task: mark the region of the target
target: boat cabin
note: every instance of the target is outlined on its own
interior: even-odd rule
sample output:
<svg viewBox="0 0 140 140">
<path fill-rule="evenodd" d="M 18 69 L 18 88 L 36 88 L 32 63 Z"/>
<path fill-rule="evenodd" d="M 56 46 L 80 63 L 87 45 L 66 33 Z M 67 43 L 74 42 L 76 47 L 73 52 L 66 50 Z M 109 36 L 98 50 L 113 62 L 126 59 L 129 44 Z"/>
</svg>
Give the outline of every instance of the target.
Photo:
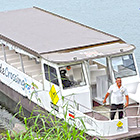
<svg viewBox="0 0 140 140">
<path fill-rule="evenodd" d="M 88 129 L 97 129 L 94 132 L 88 131 L 88 135 L 110 136 L 128 133 L 128 117 L 124 117 L 121 122 L 117 119 L 111 121 L 107 114 L 103 115 L 95 109 L 99 107 L 104 107 L 102 102 L 110 85 L 115 82 L 116 77 L 122 77 L 122 84 L 126 86 L 127 88 L 130 99 L 130 104 L 136 104 L 140 102 L 139 93 L 139 74 L 134 53 L 135 46 L 128 44 L 119 38 L 84 25 L 49 12 L 36 7 L 18 10 L 2 12 L 0 14 L 0 73 L 1 77 L 0 80 L 5 84 L 17 92 L 21 96 L 26 97 L 51 113 L 52 109 L 57 117 L 64 118 L 63 113 L 64 104 L 68 104 L 68 108 L 64 110 L 69 112 L 68 118 L 71 118 L 70 124 L 73 124 L 73 119 L 80 116 L 84 116 L 84 123 Z M 81 125 L 79 121 L 75 121 L 77 126 Z M 105 127 L 112 130 L 109 131 L 102 129 Z M 108 99 L 107 106 L 110 106 L 110 99 Z M 105 111 L 105 106 L 102 111 L 101 112 Z M 32 92 L 36 93 L 32 96 Z M 93 122 L 95 122 L 97 126 L 95 126 Z M 27 106 L 24 107 L 28 110 Z"/>
<path fill-rule="evenodd" d="M 137 67 L 135 62 L 135 58 L 133 52 L 135 48 L 134 46 L 123 43 L 115 43 L 111 44 L 103 45 L 96 47 L 92 47 L 79 49 L 75 50 L 51 53 L 49 54 L 45 54 L 44 57 L 48 57 L 46 58 L 52 62 L 52 63 L 51 67 L 48 65 L 44 64 L 44 73 L 47 73 L 48 69 L 47 67 L 50 67 L 50 69 L 54 69 L 53 64 L 54 62 L 57 66 L 56 70 L 51 70 L 53 71 L 50 70 L 50 80 L 48 75 L 45 76 L 48 81 L 52 81 L 53 84 L 59 85 L 62 96 L 66 97 L 70 99 L 74 98 L 74 99 L 77 103 L 82 104 L 87 107 L 92 109 L 94 106 L 101 105 L 109 86 L 113 83 L 115 82 L 115 78 L 117 77 L 121 77 L 124 85 L 128 88 L 132 84 L 137 83 L 138 85 L 139 76 Z M 87 111 L 81 108 L 80 111 L 84 112 Z M 132 89 L 130 89 L 127 90 L 129 91 L 131 90 L 131 94 L 132 93 Z M 110 104 L 110 102 L 108 99 L 108 104 Z M 113 55 L 112 51 L 114 51 Z M 57 75 L 57 71 L 58 69 L 58 73 Z M 46 86 L 44 87 L 47 87 L 47 83 Z"/>
</svg>

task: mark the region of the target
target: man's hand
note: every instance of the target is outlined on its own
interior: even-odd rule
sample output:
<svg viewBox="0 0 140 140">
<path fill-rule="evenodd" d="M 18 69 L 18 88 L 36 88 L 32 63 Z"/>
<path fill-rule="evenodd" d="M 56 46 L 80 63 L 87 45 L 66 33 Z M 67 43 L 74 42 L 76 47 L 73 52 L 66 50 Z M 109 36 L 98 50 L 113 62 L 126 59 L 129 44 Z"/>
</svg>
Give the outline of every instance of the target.
<svg viewBox="0 0 140 140">
<path fill-rule="evenodd" d="M 104 105 L 106 103 L 106 99 L 104 99 L 103 102 Z"/>
<path fill-rule="evenodd" d="M 106 102 L 107 97 L 108 99 L 109 93 L 108 92 L 107 92 L 103 101 L 103 104 L 107 103 Z"/>
<path fill-rule="evenodd" d="M 125 107 L 129 106 L 128 105 L 128 103 L 125 103 Z"/>
<path fill-rule="evenodd" d="M 127 107 L 129 103 L 129 96 L 128 95 L 124 96 L 126 97 L 126 100 L 125 107 Z"/>
</svg>

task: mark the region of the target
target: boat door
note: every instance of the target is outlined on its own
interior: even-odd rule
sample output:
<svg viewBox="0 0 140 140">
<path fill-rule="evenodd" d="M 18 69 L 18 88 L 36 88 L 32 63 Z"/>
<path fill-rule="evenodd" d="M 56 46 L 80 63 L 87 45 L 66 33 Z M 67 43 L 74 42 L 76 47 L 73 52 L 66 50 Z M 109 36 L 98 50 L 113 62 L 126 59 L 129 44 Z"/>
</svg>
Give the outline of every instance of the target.
<svg viewBox="0 0 140 140">
<path fill-rule="evenodd" d="M 49 110 L 53 110 L 52 109 L 57 111 L 58 113 L 59 111 L 59 107 L 58 107 L 61 103 L 61 97 L 59 84 L 58 75 L 59 75 L 58 73 L 58 69 L 57 65 L 44 61 L 43 61 L 42 65 L 42 69 L 44 74 L 43 73 L 44 83 L 44 90 L 46 91 L 44 97 L 45 98 L 46 96 L 46 106 Z"/>
</svg>

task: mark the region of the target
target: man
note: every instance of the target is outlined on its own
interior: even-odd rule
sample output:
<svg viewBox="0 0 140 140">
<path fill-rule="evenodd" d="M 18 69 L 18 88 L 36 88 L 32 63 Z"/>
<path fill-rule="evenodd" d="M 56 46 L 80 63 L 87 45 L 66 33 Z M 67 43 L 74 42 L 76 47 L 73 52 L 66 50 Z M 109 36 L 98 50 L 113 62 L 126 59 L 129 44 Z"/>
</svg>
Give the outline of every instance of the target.
<svg viewBox="0 0 140 140">
<path fill-rule="evenodd" d="M 116 79 L 116 83 L 110 86 L 110 88 L 108 90 L 107 94 L 106 94 L 104 99 L 103 102 L 104 103 L 106 103 L 106 100 L 111 93 L 111 111 L 113 111 L 117 109 L 118 109 L 122 110 L 123 108 L 124 98 L 124 94 L 126 99 L 125 107 L 127 107 L 129 103 L 129 97 L 127 91 L 127 89 L 126 88 L 122 86 L 121 82 L 121 78 L 119 77 L 117 78 Z M 123 111 L 119 111 L 119 118 L 120 120 L 123 116 Z M 111 112 L 111 120 L 113 120 L 116 112 Z"/>
</svg>

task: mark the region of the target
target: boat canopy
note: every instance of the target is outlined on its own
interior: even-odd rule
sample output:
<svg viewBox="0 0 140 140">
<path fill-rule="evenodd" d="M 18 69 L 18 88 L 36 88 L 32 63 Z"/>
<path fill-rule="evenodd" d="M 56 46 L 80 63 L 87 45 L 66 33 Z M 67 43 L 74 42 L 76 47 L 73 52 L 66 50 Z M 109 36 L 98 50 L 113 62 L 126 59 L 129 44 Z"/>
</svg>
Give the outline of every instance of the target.
<svg viewBox="0 0 140 140">
<path fill-rule="evenodd" d="M 76 22 L 57 15 L 43 10 L 36 7 L 32 7 L 34 8 L 29 8 L 25 9 L 10 11 L 0 12 L 0 39 L 20 48 L 34 55 L 39 56 L 40 56 L 47 53 L 70 49 L 79 48 L 87 46 L 91 46 L 113 42 L 121 41 L 121 39 L 117 37 L 111 35 L 86 26 Z"/>
</svg>

